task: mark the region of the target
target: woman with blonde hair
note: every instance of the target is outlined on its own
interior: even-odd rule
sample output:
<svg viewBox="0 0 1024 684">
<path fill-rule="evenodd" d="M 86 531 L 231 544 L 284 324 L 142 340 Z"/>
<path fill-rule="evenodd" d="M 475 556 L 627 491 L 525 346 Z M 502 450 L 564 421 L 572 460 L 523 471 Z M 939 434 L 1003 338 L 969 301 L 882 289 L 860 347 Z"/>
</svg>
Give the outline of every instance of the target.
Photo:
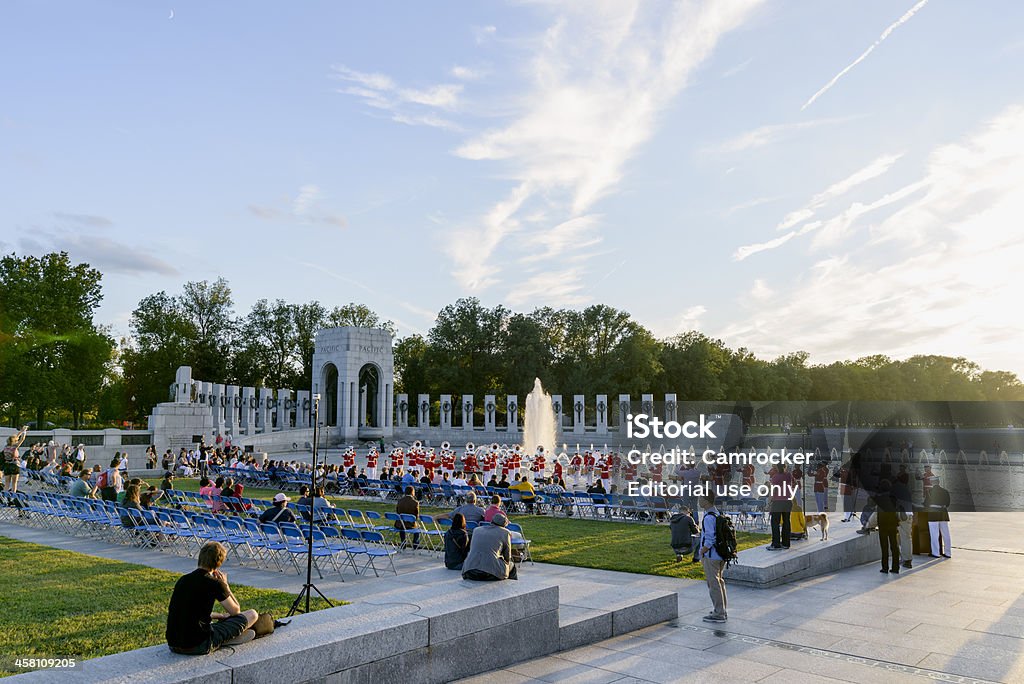
<svg viewBox="0 0 1024 684">
<path fill-rule="evenodd" d="M 2 466 L 5 490 L 10 493 L 16 493 L 20 474 L 20 457 L 19 448 L 25 439 L 28 430 L 28 426 L 24 426 L 20 431 L 9 436 L 5 447 L 3 450 L 3 459 Z"/>
</svg>

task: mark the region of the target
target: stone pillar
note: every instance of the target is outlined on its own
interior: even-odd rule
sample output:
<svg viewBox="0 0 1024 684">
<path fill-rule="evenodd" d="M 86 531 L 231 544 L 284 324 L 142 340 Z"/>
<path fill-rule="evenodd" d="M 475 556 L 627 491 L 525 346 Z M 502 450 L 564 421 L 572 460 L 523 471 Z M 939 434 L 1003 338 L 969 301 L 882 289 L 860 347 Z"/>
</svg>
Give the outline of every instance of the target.
<svg viewBox="0 0 1024 684">
<path fill-rule="evenodd" d="M 268 390 L 262 386 L 256 389 L 257 402 L 256 400 L 256 419 L 255 424 L 258 432 L 261 431 L 267 433 L 271 432 L 268 425 L 269 411 L 268 401 L 269 397 Z"/>
<path fill-rule="evenodd" d="M 214 435 L 224 433 L 225 404 L 226 402 L 224 393 L 225 387 L 223 384 L 213 384 L 212 388 L 213 406 L 213 428 Z"/>
<path fill-rule="evenodd" d="M 608 417 L 609 407 L 607 395 L 597 395 L 595 407 L 596 409 L 596 432 L 599 434 L 607 434 L 608 430 Z"/>
<path fill-rule="evenodd" d="M 446 431 L 451 429 L 452 422 L 452 418 L 454 411 L 454 407 L 452 403 L 452 398 L 450 394 L 444 394 L 440 396 L 440 425 L 441 429 Z"/>
<path fill-rule="evenodd" d="M 191 388 L 192 382 L 191 367 L 187 366 L 182 366 L 177 369 L 175 379 L 175 391 L 174 402 L 179 403 L 190 403 L 191 399 Z"/>
<path fill-rule="evenodd" d="M 255 387 L 243 387 L 241 390 L 241 407 L 240 434 L 247 435 L 255 434 L 256 400 L 255 391 Z"/>
<path fill-rule="evenodd" d="M 495 395 L 485 395 L 484 400 L 484 429 L 488 432 L 493 432 L 496 428 L 496 411 L 497 407 Z"/>
<path fill-rule="evenodd" d="M 300 390 L 296 392 L 295 415 L 295 427 L 303 429 L 311 427 L 310 417 L 311 405 L 311 393 L 307 390 Z"/>
<path fill-rule="evenodd" d="M 678 409 L 677 396 L 675 393 L 670 393 L 665 395 L 665 421 L 668 422 L 677 420 Z"/>
<path fill-rule="evenodd" d="M 474 397 L 471 395 L 461 395 L 461 401 L 462 421 L 463 429 L 471 432 L 474 428 Z"/>
<path fill-rule="evenodd" d="M 563 416 L 565 408 L 563 404 L 562 397 L 561 395 L 552 395 L 552 407 L 554 415 L 555 426 L 556 432 L 556 436 L 563 431 Z"/>
<path fill-rule="evenodd" d="M 290 410 L 291 400 L 291 391 L 288 389 L 277 389 L 277 400 L 275 408 L 277 430 L 288 430 L 291 426 Z"/>
<path fill-rule="evenodd" d="M 408 396 L 405 392 L 398 395 L 396 412 L 396 425 L 399 427 L 404 428 L 408 427 L 410 410 L 414 410 L 409 403 Z"/>
<path fill-rule="evenodd" d="M 511 433 L 518 433 L 518 399 L 516 395 L 508 395 L 506 399 L 507 419 L 507 430 Z"/>
<path fill-rule="evenodd" d="M 385 391 L 382 398 L 384 411 L 383 412 L 384 420 L 381 427 L 393 429 L 394 425 L 394 408 L 393 385 L 390 383 L 385 383 Z M 385 435 L 388 435 L 388 430 L 385 430 Z"/>
<path fill-rule="evenodd" d="M 350 429 L 350 433 L 358 434 L 359 414 L 358 415 L 359 405 L 359 390 L 357 381 L 351 381 L 349 384 L 349 394 L 348 417 L 346 424 Z"/>
<path fill-rule="evenodd" d="M 226 434 L 236 434 L 238 427 L 238 418 L 240 398 L 238 393 L 239 389 L 237 385 L 227 385 L 225 388 L 225 395 L 224 399 L 225 407 L 225 413 L 224 430 Z"/>
<path fill-rule="evenodd" d="M 429 394 L 419 394 L 416 407 L 417 415 L 417 425 L 421 428 L 426 428 L 430 427 L 430 398 Z"/>
<path fill-rule="evenodd" d="M 619 414 L 618 412 L 619 430 L 623 433 L 625 433 L 625 426 L 627 422 L 627 416 L 632 412 L 630 395 L 626 394 L 619 394 Z"/>
<path fill-rule="evenodd" d="M 641 412 L 649 416 L 654 417 L 654 407 L 653 394 L 642 394 L 641 401 Z"/>
<path fill-rule="evenodd" d="M 574 395 L 572 408 L 573 424 L 573 433 L 580 434 L 585 432 L 585 395 Z"/>
</svg>

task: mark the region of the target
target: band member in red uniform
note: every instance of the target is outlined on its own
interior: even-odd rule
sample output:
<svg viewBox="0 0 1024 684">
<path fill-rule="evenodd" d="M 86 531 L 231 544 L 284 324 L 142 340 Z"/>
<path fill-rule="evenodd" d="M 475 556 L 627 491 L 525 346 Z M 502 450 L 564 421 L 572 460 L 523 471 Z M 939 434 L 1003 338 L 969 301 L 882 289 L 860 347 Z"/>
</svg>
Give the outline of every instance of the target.
<svg viewBox="0 0 1024 684">
<path fill-rule="evenodd" d="M 563 466 L 560 460 L 555 460 L 553 467 L 553 475 L 556 482 L 561 480 L 563 477 Z"/>
<path fill-rule="evenodd" d="M 368 479 L 377 480 L 378 451 L 373 447 L 369 452 L 367 458 L 367 475 Z"/>
<path fill-rule="evenodd" d="M 814 491 L 818 512 L 823 513 L 828 510 L 828 478 L 829 474 L 826 462 L 823 461 L 819 463 L 814 475 Z"/>
<path fill-rule="evenodd" d="M 742 468 L 742 481 L 744 485 L 753 488 L 755 483 L 755 469 L 753 465 L 747 462 Z"/>
<path fill-rule="evenodd" d="M 610 456 L 606 456 L 599 463 L 600 476 L 602 481 L 602 485 L 606 492 L 610 491 L 612 465 Z"/>
</svg>

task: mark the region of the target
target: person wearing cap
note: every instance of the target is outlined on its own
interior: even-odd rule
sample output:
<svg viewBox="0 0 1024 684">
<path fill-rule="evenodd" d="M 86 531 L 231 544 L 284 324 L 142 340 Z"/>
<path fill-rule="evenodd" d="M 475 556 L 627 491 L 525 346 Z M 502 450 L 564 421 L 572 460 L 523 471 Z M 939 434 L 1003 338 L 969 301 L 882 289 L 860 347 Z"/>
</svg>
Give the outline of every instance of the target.
<svg viewBox="0 0 1024 684">
<path fill-rule="evenodd" d="M 463 564 L 462 578 L 467 580 L 482 581 L 496 581 L 510 579 L 517 580 L 517 569 L 511 558 L 511 536 L 507 529 L 508 519 L 502 512 L 492 517 L 491 524 L 478 526 L 472 533 L 469 552 Z"/>
<path fill-rule="evenodd" d="M 294 523 L 296 520 L 294 514 L 287 506 L 289 500 L 286 494 L 282 493 L 277 493 L 273 498 L 273 505 L 264 511 L 259 517 L 260 522 L 265 523 L 280 523 L 285 522 Z"/>
</svg>

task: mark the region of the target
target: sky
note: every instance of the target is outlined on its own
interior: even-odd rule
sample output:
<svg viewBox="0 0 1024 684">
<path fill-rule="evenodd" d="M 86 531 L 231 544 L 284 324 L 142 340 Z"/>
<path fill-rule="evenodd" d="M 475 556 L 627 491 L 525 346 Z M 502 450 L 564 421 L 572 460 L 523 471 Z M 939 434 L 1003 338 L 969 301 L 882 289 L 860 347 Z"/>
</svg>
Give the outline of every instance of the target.
<svg viewBox="0 0 1024 684">
<path fill-rule="evenodd" d="M 104 300 L 96 318 L 121 336 L 139 299 L 161 289 L 175 294 L 187 280 L 228 279 L 240 314 L 261 298 L 337 305 L 360 301 L 397 324 L 399 336 L 428 331 L 439 309 L 465 295 L 518 310 L 605 304 L 626 310 L 661 338 L 695 329 L 766 358 L 804 349 L 816 364 L 871 355 L 947 354 L 1024 375 L 1020 277 L 1024 246 L 1024 4 L 1013 0 L 838 0 L 834 2 L 543 0 L 468 2 L 9 2 L 0 4 L 0 253 L 40 254 L 60 248 L 103 271 Z"/>
</svg>

